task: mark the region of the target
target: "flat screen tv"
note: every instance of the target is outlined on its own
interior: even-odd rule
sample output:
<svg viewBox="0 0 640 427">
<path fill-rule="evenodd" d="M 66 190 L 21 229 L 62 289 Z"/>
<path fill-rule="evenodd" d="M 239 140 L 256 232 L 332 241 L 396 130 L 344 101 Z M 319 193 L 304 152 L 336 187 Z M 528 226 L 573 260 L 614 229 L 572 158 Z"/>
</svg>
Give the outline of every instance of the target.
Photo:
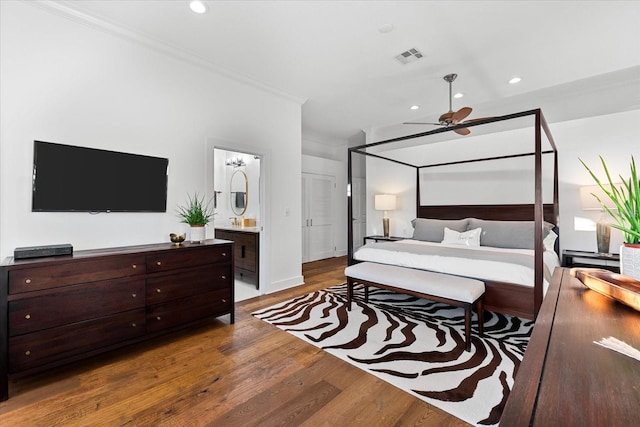
<svg viewBox="0 0 640 427">
<path fill-rule="evenodd" d="M 34 141 L 34 153 L 32 193 L 32 212 L 68 212 L 72 211 L 87 212 L 166 212 L 168 159 L 127 153 L 38 141 Z"/>
</svg>

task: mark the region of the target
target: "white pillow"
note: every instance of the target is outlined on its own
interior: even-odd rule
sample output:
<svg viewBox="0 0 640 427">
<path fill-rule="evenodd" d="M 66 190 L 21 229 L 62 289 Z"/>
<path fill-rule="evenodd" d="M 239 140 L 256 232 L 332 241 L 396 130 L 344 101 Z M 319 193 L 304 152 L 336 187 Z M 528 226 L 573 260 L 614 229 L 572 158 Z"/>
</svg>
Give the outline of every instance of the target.
<svg viewBox="0 0 640 427">
<path fill-rule="evenodd" d="M 544 238 L 543 243 L 544 249 L 548 251 L 555 251 L 555 243 L 558 236 L 555 232 L 549 230 L 549 234 Z"/>
<path fill-rule="evenodd" d="M 446 244 L 451 244 L 469 246 L 480 246 L 480 236 L 482 232 L 482 228 L 478 228 L 471 230 L 463 232 L 458 232 L 445 227 L 444 230 L 444 238 L 441 243 Z"/>
</svg>

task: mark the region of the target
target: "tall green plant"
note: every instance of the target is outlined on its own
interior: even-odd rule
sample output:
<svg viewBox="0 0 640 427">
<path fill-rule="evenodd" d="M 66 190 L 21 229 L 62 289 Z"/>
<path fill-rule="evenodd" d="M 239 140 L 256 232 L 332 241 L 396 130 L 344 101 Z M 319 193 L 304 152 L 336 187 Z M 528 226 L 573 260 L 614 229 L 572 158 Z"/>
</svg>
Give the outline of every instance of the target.
<svg viewBox="0 0 640 427">
<path fill-rule="evenodd" d="M 585 163 L 582 159 L 578 159 L 587 170 L 596 183 L 613 202 L 616 208 L 615 210 L 611 209 L 604 204 L 597 195 L 592 194 L 602 206 L 607 213 L 615 220 L 616 224 L 611 224 L 611 226 L 622 231 L 624 236 L 624 243 L 635 244 L 640 243 L 640 183 L 638 176 L 634 156 L 631 157 L 630 171 L 631 175 L 627 180 L 620 175 L 621 185 L 617 188 L 613 183 L 605 161 L 602 156 L 599 156 L 603 168 L 606 175 L 607 180 L 604 184 Z"/>
<path fill-rule="evenodd" d="M 194 196 L 188 195 L 188 203 L 183 206 L 178 206 L 177 210 L 178 215 L 181 219 L 181 222 L 189 224 L 191 226 L 202 226 L 208 224 L 215 214 L 214 209 L 210 206 L 210 202 L 205 204 L 204 198 L 199 198 L 197 193 L 194 193 Z"/>
</svg>

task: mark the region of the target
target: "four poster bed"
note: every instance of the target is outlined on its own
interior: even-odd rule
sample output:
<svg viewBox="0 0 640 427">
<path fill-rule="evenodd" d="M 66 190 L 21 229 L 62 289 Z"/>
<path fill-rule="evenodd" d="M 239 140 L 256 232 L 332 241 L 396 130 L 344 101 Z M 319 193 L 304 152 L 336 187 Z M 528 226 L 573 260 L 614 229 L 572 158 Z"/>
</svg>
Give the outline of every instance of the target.
<svg viewBox="0 0 640 427">
<path fill-rule="evenodd" d="M 558 263 L 558 173 L 557 150 L 541 111 L 537 109 L 431 131 L 350 148 L 348 159 L 348 264 L 352 265 L 363 261 L 431 271 L 482 280 L 485 284 L 484 307 L 488 310 L 535 320 L 543 299 L 550 275 Z M 352 185 L 354 165 L 353 158 L 356 154 L 371 156 L 416 169 L 416 208 L 413 238 L 400 241 L 370 243 L 355 251 L 354 244 Z M 420 172 L 427 168 L 515 158 L 534 157 L 534 177 L 533 181 L 534 203 L 507 204 L 421 205 Z M 516 119 L 532 119 L 534 131 L 533 151 L 521 153 L 432 164 L 415 164 L 385 155 L 384 144 L 397 144 L 411 141 L 411 146 L 415 148 L 415 140 L 456 130 L 461 127 L 472 128 Z M 553 203 L 543 203 L 542 155 L 551 155 L 553 159 Z M 543 137 L 550 149 L 543 149 Z"/>
</svg>

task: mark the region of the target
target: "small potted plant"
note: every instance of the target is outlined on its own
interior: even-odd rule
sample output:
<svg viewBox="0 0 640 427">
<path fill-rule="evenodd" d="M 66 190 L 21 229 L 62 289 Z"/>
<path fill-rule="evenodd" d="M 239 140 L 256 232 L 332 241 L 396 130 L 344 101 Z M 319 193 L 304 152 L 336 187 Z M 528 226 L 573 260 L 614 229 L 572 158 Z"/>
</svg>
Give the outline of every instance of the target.
<svg viewBox="0 0 640 427">
<path fill-rule="evenodd" d="M 213 208 L 210 203 L 205 203 L 204 197 L 200 198 L 196 192 L 193 196 L 188 195 L 188 202 L 184 205 L 177 208 L 178 215 L 181 219 L 181 222 L 188 224 L 190 227 L 190 241 L 193 243 L 198 243 L 204 240 L 206 236 L 206 231 L 205 227 L 211 220 L 215 213 Z"/>
<path fill-rule="evenodd" d="M 631 157 L 630 176 L 627 180 L 620 175 L 621 184 L 614 184 L 604 159 L 599 156 L 606 176 L 606 181 L 602 182 L 580 158 L 580 161 L 600 188 L 614 203 L 616 209 L 610 209 L 598 197 L 594 196 L 604 209 L 615 221 L 611 226 L 622 231 L 624 242 L 620 249 L 621 273 L 634 278 L 640 280 L 640 183 L 634 157 Z"/>
</svg>

